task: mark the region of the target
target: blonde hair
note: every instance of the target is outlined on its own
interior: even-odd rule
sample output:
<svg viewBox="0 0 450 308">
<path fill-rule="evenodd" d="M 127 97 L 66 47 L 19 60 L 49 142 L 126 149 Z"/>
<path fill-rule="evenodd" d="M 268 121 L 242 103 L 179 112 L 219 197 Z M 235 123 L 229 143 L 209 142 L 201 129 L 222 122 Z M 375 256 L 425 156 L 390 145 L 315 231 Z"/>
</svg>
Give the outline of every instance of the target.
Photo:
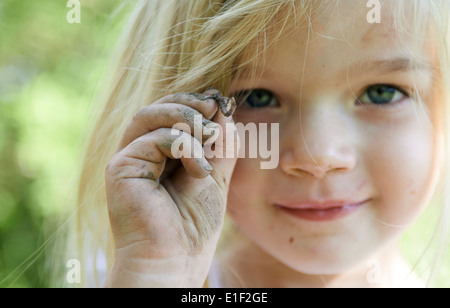
<svg viewBox="0 0 450 308">
<path fill-rule="evenodd" d="M 190 91 L 201 92 L 212 85 L 226 94 L 232 78 L 239 74 L 254 75 L 254 62 L 266 49 L 257 47 L 262 45 L 266 47 L 275 42 L 281 30 L 311 21 L 313 8 L 324 5 L 333 5 L 336 1 L 280 0 L 191 0 L 139 0 L 132 12 L 119 42 L 107 87 L 108 91 L 99 101 L 99 113 L 88 142 L 79 182 L 78 201 L 78 218 L 76 224 L 76 235 L 68 247 L 79 252 L 77 256 L 84 270 L 83 278 L 93 274 L 86 273 L 97 268 L 97 255 L 105 255 L 107 269 L 112 268 L 114 253 L 113 240 L 109 224 L 104 183 L 104 170 L 116 147 L 125 128 L 138 109 L 170 93 Z M 398 0 L 395 27 L 408 38 L 425 35 L 422 31 L 431 24 L 435 28 L 442 77 L 440 102 L 446 102 L 443 108 L 448 108 L 449 96 L 447 85 L 450 85 L 449 71 L 448 34 L 447 30 L 449 15 L 448 1 L 442 0 Z M 416 27 L 412 30 L 403 14 L 407 7 L 414 12 Z M 449 195 L 445 194 L 446 200 L 441 225 L 443 229 L 447 224 Z M 289 23 L 287 16 L 295 17 L 295 23 Z M 444 114 L 450 117 L 450 110 L 445 110 Z M 445 118 L 445 124 L 449 125 L 450 119 Z M 445 131 L 450 133 L 450 127 L 446 126 Z M 444 190 L 450 194 L 450 187 Z"/>
</svg>

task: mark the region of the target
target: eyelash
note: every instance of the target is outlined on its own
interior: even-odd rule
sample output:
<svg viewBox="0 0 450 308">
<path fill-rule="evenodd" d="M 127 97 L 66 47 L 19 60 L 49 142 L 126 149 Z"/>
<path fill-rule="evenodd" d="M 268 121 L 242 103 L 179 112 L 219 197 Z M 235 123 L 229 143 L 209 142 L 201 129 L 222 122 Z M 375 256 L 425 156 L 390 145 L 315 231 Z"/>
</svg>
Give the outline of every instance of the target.
<svg viewBox="0 0 450 308">
<path fill-rule="evenodd" d="M 245 104 L 246 104 L 248 108 L 255 109 L 262 109 L 278 107 L 279 105 L 279 101 L 276 95 L 271 91 L 266 89 L 260 88 L 257 88 L 253 89 L 243 90 L 231 95 L 235 98 L 238 106 L 239 107 Z M 256 91 L 262 91 L 270 93 L 272 95 L 274 100 L 276 101 L 278 106 L 266 106 L 258 107 L 252 106 L 247 101 L 251 94 L 252 94 Z"/>
<path fill-rule="evenodd" d="M 365 89 L 357 98 L 356 103 L 356 105 L 370 105 L 370 107 L 377 108 L 381 109 L 392 108 L 404 102 L 406 99 L 411 98 L 411 94 L 406 90 L 401 87 L 390 84 L 375 84 L 367 87 Z M 403 98 L 393 102 L 385 103 L 369 103 L 363 102 L 359 99 L 364 95 L 367 95 L 367 93 L 371 88 L 378 87 L 376 86 L 383 87 L 392 88 L 400 93 L 404 96 Z"/>
<path fill-rule="evenodd" d="M 356 104 L 360 106 L 365 105 L 370 105 L 371 107 L 384 109 L 393 107 L 403 102 L 412 96 L 407 92 L 410 92 L 401 87 L 390 84 L 373 84 L 366 87 L 364 91 L 357 97 Z M 371 88 L 375 88 L 377 87 L 384 87 L 393 89 L 401 93 L 404 97 L 398 100 L 393 102 L 381 103 L 369 103 L 361 101 L 361 97 L 365 95 L 369 96 L 368 92 Z M 273 95 L 275 100 L 278 102 L 277 96 L 272 92 L 268 90 L 258 88 L 256 89 L 243 90 L 231 95 L 237 100 L 238 107 L 245 104 L 250 105 L 247 100 L 251 94 L 255 91 L 266 91 Z M 253 109 L 262 109 L 271 107 L 275 106 L 262 106 L 264 107 L 246 106 Z"/>
</svg>

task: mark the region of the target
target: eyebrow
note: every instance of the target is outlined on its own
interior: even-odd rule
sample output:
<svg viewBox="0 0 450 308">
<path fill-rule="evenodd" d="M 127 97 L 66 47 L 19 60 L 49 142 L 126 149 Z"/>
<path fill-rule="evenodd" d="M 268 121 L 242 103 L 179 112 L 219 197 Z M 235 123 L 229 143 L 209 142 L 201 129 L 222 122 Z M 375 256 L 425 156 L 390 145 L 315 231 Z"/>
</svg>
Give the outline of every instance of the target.
<svg viewBox="0 0 450 308">
<path fill-rule="evenodd" d="M 426 76 L 435 76 L 435 74 L 439 69 L 439 68 L 421 59 L 417 59 L 406 57 L 398 57 L 398 58 L 374 60 L 366 59 L 347 66 L 347 78 L 350 76 L 357 76 L 365 74 L 369 72 L 373 74 L 380 74 L 380 75 L 399 72 L 410 72 L 417 71 L 425 73 Z M 252 72 L 255 68 L 247 67 L 241 71 L 240 77 L 249 75 L 253 75 Z M 266 68 L 262 70 L 257 67 L 256 70 L 267 74 L 272 75 L 272 70 Z"/>
<path fill-rule="evenodd" d="M 418 61 L 408 58 L 393 58 L 395 59 L 383 60 L 379 60 L 371 61 L 367 60 L 359 62 L 349 67 L 348 71 L 354 73 L 361 73 L 369 71 L 378 73 L 383 74 L 391 73 L 417 70 L 422 71 L 426 71 L 430 73 L 434 70 L 431 65 L 422 61 Z"/>
<path fill-rule="evenodd" d="M 348 71 L 354 73 L 360 73 L 370 71 L 384 74 L 397 72 L 410 71 L 416 70 L 432 72 L 432 66 L 424 61 L 417 61 L 410 58 L 405 58 L 397 58 L 386 60 L 380 60 L 370 61 L 368 60 L 359 62 L 355 64 L 348 68 Z"/>
</svg>

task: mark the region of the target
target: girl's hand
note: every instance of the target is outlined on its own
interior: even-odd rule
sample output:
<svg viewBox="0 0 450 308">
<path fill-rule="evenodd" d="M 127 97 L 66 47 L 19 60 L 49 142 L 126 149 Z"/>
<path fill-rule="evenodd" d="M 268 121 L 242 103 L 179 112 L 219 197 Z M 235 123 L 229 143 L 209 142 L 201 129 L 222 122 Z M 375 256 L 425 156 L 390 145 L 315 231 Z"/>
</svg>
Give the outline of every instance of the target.
<svg viewBox="0 0 450 308">
<path fill-rule="evenodd" d="M 194 138 L 194 115 L 203 115 L 203 124 L 201 128 L 213 126 L 212 120 L 222 127 L 215 144 L 217 153 L 226 153 L 226 147 L 235 147 L 238 143 L 237 136 L 227 136 L 225 123 L 234 123 L 231 117 L 226 118 L 218 109 L 217 103 L 212 99 L 205 99 L 206 96 L 190 93 L 181 93 L 167 96 L 148 106 L 141 109 L 134 117 L 124 134 L 117 151 L 108 164 L 106 172 L 106 189 L 110 221 L 115 244 L 115 262 L 112 270 L 107 279 L 105 286 L 116 287 L 201 287 L 206 279 L 222 227 L 225 213 L 229 183 L 237 158 L 213 158 L 208 161 L 204 158 L 183 158 L 176 160 L 171 150 L 172 144 L 180 135 L 171 135 L 172 127 L 178 123 L 186 123 L 190 128 L 191 134 L 179 131 L 181 137 L 188 139 L 202 154 L 202 145 L 212 134 L 205 128 L 201 137 Z M 218 90 L 208 90 L 204 95 L 215 95 Z"/>
</svg>

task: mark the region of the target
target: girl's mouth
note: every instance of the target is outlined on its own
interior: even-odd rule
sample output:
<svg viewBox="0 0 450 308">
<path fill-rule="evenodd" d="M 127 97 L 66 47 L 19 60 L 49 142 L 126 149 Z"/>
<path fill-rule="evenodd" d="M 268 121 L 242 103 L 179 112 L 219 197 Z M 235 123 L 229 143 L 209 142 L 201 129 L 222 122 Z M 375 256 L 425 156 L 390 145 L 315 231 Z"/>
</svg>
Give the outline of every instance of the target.
<svg viewBox="0 0 450 308">
<path fill-rule="evenodd" d="M 301 202 L 303 203 L 284 205 L 276 204 L 276 207 L 288 214 L 294 217 L 310 221 L 315 221 L 319 222 L 336 220 L 347 216 L 353 213 L 369 201 L 369 199 L 359 202 L 338 200 L 340 201 L 333 201 L 318 203 L 320 202 Z"/>
</svg>

